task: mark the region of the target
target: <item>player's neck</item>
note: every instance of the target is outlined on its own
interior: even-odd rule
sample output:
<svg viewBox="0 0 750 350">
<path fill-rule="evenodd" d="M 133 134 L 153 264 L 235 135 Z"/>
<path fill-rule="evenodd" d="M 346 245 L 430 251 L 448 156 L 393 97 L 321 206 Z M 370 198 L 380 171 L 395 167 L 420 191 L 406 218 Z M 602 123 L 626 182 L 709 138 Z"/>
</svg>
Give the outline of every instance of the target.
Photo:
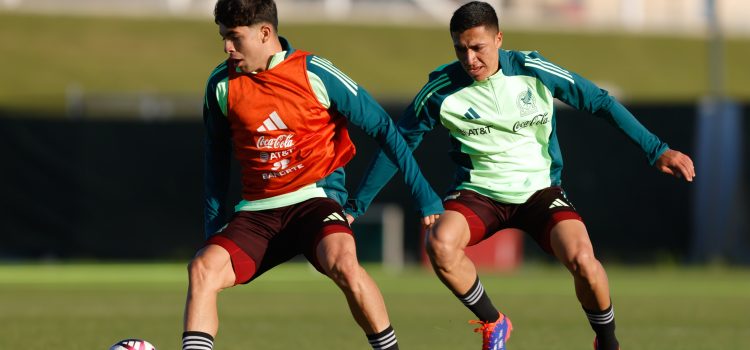
<svg viewBox="0 0 750 350">
<path fill-rule="evenodd" d="M 256 74 L 263 71 L 268 70 L 275 55 L 284 50 L 277 36 L 272 41 L 268 43 L 268 47 L 266 51 L 267 56 L 266 63 L 263 67 L 255 71 Z"/>
</svg>

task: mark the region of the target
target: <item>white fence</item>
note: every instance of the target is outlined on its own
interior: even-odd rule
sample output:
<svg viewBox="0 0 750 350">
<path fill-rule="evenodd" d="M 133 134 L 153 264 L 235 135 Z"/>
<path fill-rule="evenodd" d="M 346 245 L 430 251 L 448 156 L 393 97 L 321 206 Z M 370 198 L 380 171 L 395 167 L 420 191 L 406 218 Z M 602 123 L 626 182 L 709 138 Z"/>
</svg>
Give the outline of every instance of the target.
<svg viewBox="0 0 750 350">
<path fill-rule="evenodd" d="M 621 30 L 641 32 L 663 32 L 693 34 L 705 33 L 707 23 L 706 16 L 709 0 L 487 0 L 500 12 L 501 26 L 508 27 L 548 30 Z M 328 22 L 383 23 L 429 25 L 445 25 L 453 10 L 466 1 L 446 0 L 277 0 L 281 19 L 288 22 Z M 9 11 L 140 16 L 210 17 L 215 0 L 0 0 L 0 10 Z M 726 34 L 750 36 L 750 0 L 715 0 L 720 26 Z"/>
</svg>

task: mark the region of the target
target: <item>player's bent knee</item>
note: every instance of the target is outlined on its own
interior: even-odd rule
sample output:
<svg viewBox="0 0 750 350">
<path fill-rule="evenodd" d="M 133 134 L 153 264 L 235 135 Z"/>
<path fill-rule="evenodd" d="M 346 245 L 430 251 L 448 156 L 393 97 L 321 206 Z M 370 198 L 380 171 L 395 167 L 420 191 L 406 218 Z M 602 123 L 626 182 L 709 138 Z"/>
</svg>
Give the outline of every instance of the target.
<svg viewBox="0 0 750 350">
<path fill-rule="evenodd" d="M 587 252 L 576 254 L 573 258 L 571 264 L 574 268 L 570 270 L 579 277 L 589 281 L 593 282 L 599 274 L 599 271 L 601 268 L 599 261 L 595 258 L 593 254 Z"/>
<path fill-rule="evenodd" d="M 333 262 L 329 275 L 335 280 L 344 280 L 354 278 L 359 271 L 360 266 L 354 254 L 344 254 L 336 258 Z"/>
<path fill-rule="evenodd" d="M 192 259 L 188 266 L 188 271 L 190 283 L 192 288 L 212 290 L 219 290 L 233 285 L 234 278 L 228 256 L 213 254 L 204 252 Z"/>
<path fill-rule="evenodd" d="M 340 260 L 335 263 L 330 271 L 329 276 L 340 288 L 350 290 L 356 289 L 361 283 L 360 283 L 365 273 L 363 268 L 362 268 L 354 257 Z"/>
<path fill-rule="evenodd" d="M 197 288 L 201 289 L 209 284 L 208 282 L 211 278 L 209 269 L 207 269 L 205 263 L 198 258 L 194 258 L 188 265 L 188 269 L 189 281 L 192 288 Z"/>
<path fill-rule="evenodd" d="M 440 238 L 442 236 L 434 235 L 429 235 L 426 244 L 426 249 L 427 253 L 432 260 L 438 263 L 447 262 L 453 260 L 458 254 L 460 249 L 453 241 Z"/>
</svg>

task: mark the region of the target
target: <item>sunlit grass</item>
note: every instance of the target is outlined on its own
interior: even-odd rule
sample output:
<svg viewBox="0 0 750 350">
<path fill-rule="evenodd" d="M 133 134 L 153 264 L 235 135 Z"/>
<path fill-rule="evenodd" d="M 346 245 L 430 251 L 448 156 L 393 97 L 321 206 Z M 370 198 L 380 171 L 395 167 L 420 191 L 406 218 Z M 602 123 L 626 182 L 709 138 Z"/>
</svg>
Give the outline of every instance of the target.
<svg viewBox="0 0 750 350">
<path fill-rule="evenodd" d="M 76 263 L 72 264 L 42 264 L 0 265 L 0 349 L 104 349 L 119 338 L 143 337 L 161 349 L 179 349 L 181 321 L 187 283 L 185 263 L 151 264 Z M 627 267 L 615 266 L 608 269 L 616 308 L 619 335 L 625 347 L 639 349 L 741 349 L 750 347 L 750 270 L 729 268 Z M 368 349 L 364 336 L 352 320 L 341 292 L 326 278 L 305 264 L 291 263 L 276 268 L 249 285 L 232 288 L 220 294 L 220 333 L 217 339 L 217 349 Z M 495 304 L 512 317 L 516 328 L 511 343 L 516 349 L 587 349 L 593 335 L 575 299 L 569 275 L 560 266 L 526 265 L 513 273 L 481 272 L 482 279 Z M 466 322 L 472 316 L 428 270 L 413 267 L 396 274 L 382 270 L 377 264 L 367 268 L 380 286 L 389 308 L 390 315 L 403 349 L 477 349 L 478 339 Z"/>
</svg>

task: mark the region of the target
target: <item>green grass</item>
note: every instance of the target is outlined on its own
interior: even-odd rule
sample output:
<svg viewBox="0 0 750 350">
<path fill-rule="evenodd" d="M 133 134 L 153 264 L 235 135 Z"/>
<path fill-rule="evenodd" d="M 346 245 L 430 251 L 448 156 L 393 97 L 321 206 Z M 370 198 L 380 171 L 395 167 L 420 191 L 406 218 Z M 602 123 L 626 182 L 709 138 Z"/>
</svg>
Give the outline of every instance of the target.
<svg viewBox="0 0 750 350">
<path fill-rule="evenodd" d="M 36 265 L 0 265 L 0 349 L 105 349 L 119 338 L 140 337 L 149 340 L 160 349 L 178 349 L 186 284 L 184 264 L 40 264 Z M 723 268 L 631 268 L 613 267 L 608 270 L 617 314 L 618 332 L 624 349 L 654 350 L 749 349 L 750 343 L 750 270 Z M 349 314 L 343 296 L 332 283 L 303 264 L 281 265 L 250 285 L 232 288 L 221 293 L 219 300 L 221 325 L 216 349 L 368 349 L 366 341 Z M 515 329 L 510 343 L 513 349 L 537 350 L 589 349 L 592 333 L 574 297 L 569 276 L 562 268 L 528 265 L 513 274 L 482 273 L 483 282 L 497 305 L 513 318 Z M 414 268 L 397 275 L 385 273 L 376 266 L 368 266 L 369 270 L 382 289 L 403 349 L 477 349 L 479 340 L 466 322 L 471 315 L 438 281 L 431 272 Z"/>
<path fill-rule="evenodd" d="M 75 85 L 89 93 L 98 92 L 114 94 L 140 91 L 201 97 L 207 75 L 224 57 L 216 26 L 209 18 L 199 20 L 65 17 L 0 13 L 0 56 L 3 60 L 0 73 L 0 108 L 61 112 L 64 108 L 66 88 Z M 586 34 L 530 32 L 506 29 L 503 48 L 521 50 L 538 50 L 549 59 L 606 87 L 614 87 L 626 99 L 633 101 L 691 101 L 707 94 L 707 43 L 699 38 L 652 36 L 636 36 L 608 33 Z M 282 20 L 280 31 L 295 46 L 327 57 L 380 99 L 410 100 L 426 80 L 429 71 L 454 59 L 451 42 L 445 28 L 387 27 L 344 25 L 285 25 Z M 734 98 L 750 101 L 750 67 L 746 63 L 750 57 L 750 38 L 726 40 L 726 88 Z"/>
</svg>

